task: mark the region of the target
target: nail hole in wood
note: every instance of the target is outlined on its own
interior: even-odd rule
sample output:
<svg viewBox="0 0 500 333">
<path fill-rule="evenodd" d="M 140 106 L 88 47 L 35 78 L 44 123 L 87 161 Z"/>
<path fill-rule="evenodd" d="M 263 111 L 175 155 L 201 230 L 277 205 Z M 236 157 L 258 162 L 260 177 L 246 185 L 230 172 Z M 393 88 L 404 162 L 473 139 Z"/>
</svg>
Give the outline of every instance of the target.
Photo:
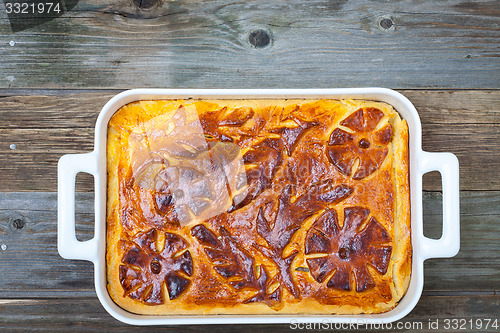
<svg viewBox="0 0 500 333">
<path fill-rule="evenodd" d="M 467 54 L 466 59 L 470 59 L 473 57 L 470 55 L 468 55 Z"/>
<path fill-rule="evenodd" d="M 149 9 L 153 7 L 158 4 L 159 4 L 160 1 L 158 0 L 133 0 L 133 2 L 138 8 L 143 9 Z"/>
<path fill-rule="evenodd" d="M 386 30 L 391 28 L 393 25 L 393 21 L 391 19 L 387 18 L 383 18 L 379 23 L 380 27 Z"/>
<path fill-rule="evenodd" d="M 249 40 L 250 44 L 256 48 L 263 48 L 269 45 L 271 41 L 271 39 L 269 35 L 266 31 L 262 29 L 258 29 L 251 32 L 249 36 Z"/>
</svg>

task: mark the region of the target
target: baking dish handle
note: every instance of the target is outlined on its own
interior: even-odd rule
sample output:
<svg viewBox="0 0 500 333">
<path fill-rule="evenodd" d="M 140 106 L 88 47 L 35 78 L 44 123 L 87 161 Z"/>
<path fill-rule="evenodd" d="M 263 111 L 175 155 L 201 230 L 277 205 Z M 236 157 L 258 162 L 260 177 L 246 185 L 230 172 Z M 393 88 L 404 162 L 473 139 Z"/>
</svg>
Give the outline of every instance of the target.
<svg viewBox="0 0 500 333">
<path fill-rule="evenodd" d="M 442 180 L 442 190 L 443 222 L 442 235 L 440 239 L 433 239 L 426 237 L 422 234 L 421 248 L 420 249 L 424 260 L 431 258 L 446 258 L 455 256 L 458 252 L 460 247 L 460 224 L 459 220 L 460 216 L 459 199 L 459 165 L 458 160 L 454 154 L 447 153 L 422 152 L 419 161 L 419 167 L 422 175 L 431 171 L 436 171 L 440 172 Z"/>
<path fill-rule="evenodd" d="M 97 256 L 97 243 L 95 238 L 85 241 L 78 241 L 76 237 L 75 224 L 75 182 L 76 176 L 79 172 L 83 172 L 91 174 L 95 176 L 97 173 L 97 154 L 94 152 L 83 154 L 70 154 L 62 156 L 58 163 L 58 251 L 61 256 L 66 259 L 73 259 L 94 261 Z"/>
</svg>

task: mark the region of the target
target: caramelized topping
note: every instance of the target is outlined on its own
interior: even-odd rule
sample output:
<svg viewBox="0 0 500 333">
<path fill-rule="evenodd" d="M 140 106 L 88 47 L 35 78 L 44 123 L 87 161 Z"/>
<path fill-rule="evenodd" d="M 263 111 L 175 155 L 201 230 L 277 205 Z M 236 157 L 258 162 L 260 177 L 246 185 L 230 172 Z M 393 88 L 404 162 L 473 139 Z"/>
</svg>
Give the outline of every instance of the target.
<svg viewBox="0 0 500 333">
<path fill-rule="evenodd" d="M 281 148 L 279 140 L 266 138 L 265 140 L 253 147 L 243 155 L 243 160 L 245 164 L 249 165 L 246 175 L 246 179 L 248 186 L 246 190 L 242 193 L 242 197 L 238 196 L 233 199 L 234 203 L 230 211 L 233 211 L 247 205 L 264 191 L 271 187 L 272 180 L 278 169 L 281 165 L 283 160 Z"/>
<path fill-rule="evenodd" d="M 339 119 L 317 106 L 302 109 L 297 105 L 261 111 L 250 107 L 230 108 L 207 102 L 203 111 L 196 109 L 196 103 L 181 106 L 171 114 L 158 116 L 158 120 L 139 124 L 142 130 L 130 132 L 128 151 L 130 158 L 119 170 L 120 214 L 123 230 L 120 245 L 123 252 L 118 274 L 125 296 L 148 305 L 157 305 L 183 297 L 193 297 L 192 302 L 200 302 L 199 289 L 206 285 L 191 281 L 195 266 L 197 277 L 209 281 L 205 284 L 212 289 L 203 298 L 215 300 L 223 290 L 233 297 L 225 306 L 238 302 L 248 303 L 261 302 L 278 311 L 287 299 L 311 296 L 311 277 L 324 287 L 345 291 L 363 292 L 375 286 L 373 274 L 385 275 L 389 267 L 393 241 L 389 233 L 366 208 L 356 206 L 344 208 L 343 223 L 339 223 L 336 205 L 347 199 L 344 205 L 362 205 L 368 196 L 360 191 L 354 196 L 358 181 L 376 173 L 392 148 L 393 127 L 381 110 L 371 107 L 361 108 L 346 116 L 330 134 L 327 129 Z M 194 264 L 191 253 L 202 255 L 194 258 L 199 264 Z M 371 184 L 379 179 L 375 177 L 364 182 Z M 190 253 L 189 246 L 196 247 Z M 370 272 L 368 265 L 377 273 Z M 185 292 L 191 287 L 193 292 Z"/>
<path fill-rule="evenodd" d="M 173 300 L 177 298 L 189 287 L 190 281 L 187 279 L 173 272 L 170 273 L 165 276 L 165 281 L 167 288 L 170 300 Z"/>
<path fill-rule="evenodd" d="M 358 146 L 363 149 L 366 149 L 370 147 L 370 143 L 367 139 L 363 138 L 358 142 Z"/>
<path fill-rule="evenodd" d="M 340 259 L 345 260 L 349 258 L 349 249 L 345 247 L 343 247 L 339 249 L 338 255 Z"/>
<path fill-rule="evenodd" d="M 374 130 L 378 123 L 383 117 L 384 115 L 382 111 L 376 108 L 369 107 L 359 109 L 343 120 L 340 124 L 349 128 L 356 132 L 369 132 Z"/>
<path fill-rule="evenodd" d="M 323 254 L 325 256 L 313 257 L 306 260 L 312 275 L 320 284 L 329 276 L 328 287 L 347 291 L 351 291 L 350 275 L 354 274 L 355 288 L 357 292 L 362 292 L 374 286 L 373 280 L 367 268 L 367 263 L 376 269 L 383 276 L 387 271 L 392 249 L 392 240 L 385 228 L 372 216 L 365 225 L 370 210 L 359 207 L 344 208 L 344 223 L 341 229 L 339 225 L 336 211 L 331 209 L 322 214 L 307 233 L 305 247 L 305 254 Z"/>
<path fill-rule="evenodd" d="M 227 230 L 222 227 L 219 229 L 220 235 L 220 242 L 216 235 L 202 224 L 192 227 L 191 233 L 199 242 L 205 246 L 204 250 L 207 256 L 214 265 L 214 270 L 226 279 L 233 278 L 237 278 L 229 281 L 229 284 L 238 289 L 254 285 L 256 279 L 254 273 L 254 260 L 252 256 L 237 243 L 231 236 Z"/>
<path fill-rule="evenodd" d="M 165 241 L 163 249 L 157 251 L 158 236 L 158 232 L 155 228 L 151 230 L 137 234 L 132 241 L 121 241 L 126 250 L 122 258 L 122 265 L 120 265 L 120 281 L 125 292 L 125 295 L 133 299 L 139 300 L 149 305 L 163 304 L 165 299 L 162 293 L 162 285 L 166 284 L 170 300 L 177 298 L 189 287 L 190 281 L 189 277 L 193 274 L 193 264 L 190 252 L 186 250 L 187 244 L 180 236 L 169 233 L 165 233 Z"/>
<path fill-rule="evenodd" d="M 314 121 L 305 121 L 295 118 L 294 121 L 297 125 L 297 127 L 279 127 L 272 130 L 273 133 L 277 133 L 281 135 L 281 140 L 287 152 L 287 156 L 291 156 L 298 142 L 308 129 L 318 125 L 318 122 Z"/>
<path fill-rule="evenodd" d="M 150 264 L 150 268 L 152 273 L 155 274 L 159 274 L 161 271 L 161 265 L 157 259 L 153 259 Z"/>
<path fill-rule="evenodd" d="M 263 302 L 272 308 L 278 308 L 281 300 L 281 290 L 282 289 L 278 288 L 270 294 L 267 291 L 270 280 L 269 275 L 264 265 L 259 266 L 260 275 L 256 282 L 257 286 L 257 293 L 252 297 L 244 301 L 244 303 Z"/>
<path fill-rule="evenodd" d="M 257 289 L 257 293 L 253 296 L 245 301 L 245 303 L 256 302 L 264 302 L 273 307 L 278 297 L 276 291 L 268 295 L 267 290 L 269 283 L 268 272 L 262 264 L 259 268 L 260 273 L 258 279 L 255 273 L 256 270 L 254 257 L 237 242 L 229 233 L 225 228 L 221 227 L 219 231 L 220 236 L 219 238 L 210 230 L 204 225 L 200 224 L 191 229 L 191 233 L 204 247 L 205 253 L 213 265 L 214 270 L 221 276 L 226 279 L 226 283 L 238 290 L 245 288 Z"/>
<path fill-rule="evenodd" d="M 271 225 L 264 216 L 262 206 L 256 220 L 257 231 L 260 236 L 266 240 L 268 246 L 263 246 L 255 243 L 255 247 L 276 264 L 279 271 L 277 279 L 280 283 L 280 288 L 286 288 L 297 298 L 300 296 L 299 291 L 291 275 L 290 265 L 298 252 L 293 252 L 284 258 L 284 249 L 289 243 L 295 232 L 301 227 L 305 220 L 329 204 L 335 204 L 347 198 L 353 191 L 349 186 L 345 185 L 334 187 L 329 181 L 310 187 L 308 192 L 291 202 L 292 190 L 290 185 L 286 186 L 278 199 L 278 210 L 275 219 Z"/>
<path fill-rule="evenodd" d="M 221 141 L 228 141 L 233 142 L 233 138 L 232 138 L 226 134 L 224 127 L 240 127 L 243 125 L 254 116 L 254 112 L 252 108 L 247 108 L 243 107 L 241 108 L 237 108 L 229 112 L 228 112 L 226 108 L 216 111 L 203 113 L 199 116 L 200 122 L 204 132 Z"/>
<path fill-rule="evenodd" d="M 391 141 L 393 133 L 392 125 L 390 124 L 388 124 L 376 132 L 375 133 L 375 141 L 380 143 L 383 144 L 387 144 Z"/>
<path fill-rule="evenodd" d="M 213 200 L 214 196 L 211 187 L 210 180 L 200 172 L 192 168 L 179 166 L 180 167 L 167 167 L 157 174 L 155 178 L 155 196 L 157 211 L 173 223 L 177 224 L 191 220 L 191 214 L 198 216 L 202 214 L 205 210 L 209 208 L 209 200 Z"/>
<path fill-rule="evenodd" d="M 379 169 L 388 153 L 387 146 L 392 138 L 392 125 L 388 124 L 378 131 L 372 132 L 376 127 L 383 116 L 382 111 L 371 107 L 357 110 L 341 122 L 340 124 L 349 128 L 354 131 L 353 135 L 339 128 L 337 128 L 331 133 L 327 150 L 327 155 L 330 162 L 343 174 L 357 180 L 362 179 L 372 174 Z M 352 169 L 359 159 L 359 164 L 354 173 Z"/>
<path fill-rule="evenodd" d="M 202 224 L 196 226 L 191 229 L 191 235 L 197 239 L 202 245 L 207 246 L 213 248 L 217 248 L 221 246 L 221 244 L 216 235 Z"/>
<path fill-rule="evenodd" d="M 339 128 L 336 128 L 332 133 L 329 140 L 328 144 L 331 145 L 344 145 L 354 140 L 354 136 L 351 134 Z"/>
<path fill-rule="evenodd" d="M 241 126 L 254 116 L 254 111 L 250 108 L 242 107 L 236 109 L 232 112 L 223 116 L 218 125 L 221 126 Z"/>
</svg>

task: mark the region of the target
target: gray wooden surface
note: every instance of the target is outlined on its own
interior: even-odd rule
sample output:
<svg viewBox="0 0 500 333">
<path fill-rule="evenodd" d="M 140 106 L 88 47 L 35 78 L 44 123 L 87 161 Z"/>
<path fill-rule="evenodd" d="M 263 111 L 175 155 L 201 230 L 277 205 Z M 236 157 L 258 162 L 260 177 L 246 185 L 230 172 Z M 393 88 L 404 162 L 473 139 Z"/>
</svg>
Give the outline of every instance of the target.
<svg viewBox="0 0 500 333">
<path fill-rule="evenodd" d="M 142 12 L 129 0 L 82 0 L 71 11 L 60 18 L 28 30 L 12 34 L 5 13 L 0 18 L 0 86 L 14 88 L 88 88 L 171 87 L 209 87 L 226 88 L 236 86 L 243 88 L 266 87 L 327 87 L 382 86 L 394 88 L 497 88 L 500 82 L 498 1 L 398 1 L 310 0 L 268 1 L 258 0 L 240 1 L 212 0 L 162 1 L 163 6 Z M 270 46 L 258 49 L 252 46 L 248 38 L 255 29 L 266 30 L 270 37 Z M 385 30 L 379 23 L 385 18 L 392 20 L 392 26 Z"/>
<path fill-rule="evenodd" d="M 123 89 L 142 87 L 184 88 L 296 88 L 382 86 L 399 90 L 413 102 L 419 112 L 423 126 L 423 149 L 430 151 L 451 151 L 460 159 L 461 252 L 453 259 L 433 259 L 425 262 L 425 283 L 422 297 L 417 306 L 401 323 L 423 323 L 422 332 L 444 331 L 444 319 L 500 319 L 500 153 L 500 5 L 498 1 L 437 1 L 301 0 L 279 1 L 169 0 L 163 1 L 107 0 L 81 0 L 71 11 L 54 20 L 20 32 L 12 33 L 2 1 L 0 10 L 0 331 L 126 331 L 139 329 L 118 322 L 105 312 L 95 295 L 92 263 L 64 260 L 56 253 L 57 159 L 64 154 L 92 151 L 94 126 L 99 111 L 109 98 Z M 439 175 L 432 173 L 424 176 L 424 228 L 427 237 L 440 237 L 442 213 Z M 82 174 L 77 177 L 77 233 L 80 240 L 89 239 L 93 235 L 92 178 Z M 210 330 L 219 332 L 246 331 L 290 331 L 289 325 L 258 325 L 210 326 Z M 151 328 L 151 331 L 206 331 L 206 326 Z M 153 9 L 141 9 L 134 3 L 154 3 Z M 429 329 L 428 322 L 440 320 L 439 330 Z M 406 331 L 395 327 L 384 332 Z"/>
</svg>

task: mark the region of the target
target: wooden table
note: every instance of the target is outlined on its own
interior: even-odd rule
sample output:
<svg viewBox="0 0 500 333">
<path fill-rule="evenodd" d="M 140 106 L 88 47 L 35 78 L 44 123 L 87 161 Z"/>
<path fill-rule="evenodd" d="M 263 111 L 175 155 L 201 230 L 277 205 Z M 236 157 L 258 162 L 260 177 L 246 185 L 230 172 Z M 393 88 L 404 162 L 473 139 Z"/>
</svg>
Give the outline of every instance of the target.
<svg viewBox="0 0 500 333">
<path fill-rule="evenodd" d="M 423 323 L 422 331 L 435 331 L 427 323 L 439 320 L 439 330 L 445 330 L 445 319 L 470 320 L 500 319 L 500 153 L 500 6 L 498 1 L 356 1 L 352 0 L 226 1 L 81 0 L 68 12 L 56 19 L 22 31 L 12 32 L 4 7 L 0 4 L 0 237 L 0 331 L 39 329 L 53 331 L 121 331 L 138 329 L 118 322 L 105 312 L 95 295 L 92 263 L 64 260 L 58 255 L 56 245 L 56 163 L 62 154 L 86 152 L 93 149 L 93 129 L 98 112 L 110 97 L 122 90 L 137 87 L 190 88 L 309 88 L 381 86 L 399 90 L 415 104 L 423 122 L 423 149 L 430 151 L 451 151 L 459 157 L 461 170 L 461 251 L 454 259 L 433 259 L 425 263 L 425 284 L 423 294 L 417 306 L 401 323 Z M 425 235 L 436 238 L 440 236 L 442 213 L 439 175 L 429 174 L 424 177 L 424 203 Z M 93 233 L 92 178 L 80 173 L 77 188 L 78 234 L 80 239 L 90 239 Z M 213 331 L 288 331 L 290 325 L 258 325 L 214 326 Z M 206 327 L 169 327 L 175 331 L 205 331 Z"/>
</svg>

